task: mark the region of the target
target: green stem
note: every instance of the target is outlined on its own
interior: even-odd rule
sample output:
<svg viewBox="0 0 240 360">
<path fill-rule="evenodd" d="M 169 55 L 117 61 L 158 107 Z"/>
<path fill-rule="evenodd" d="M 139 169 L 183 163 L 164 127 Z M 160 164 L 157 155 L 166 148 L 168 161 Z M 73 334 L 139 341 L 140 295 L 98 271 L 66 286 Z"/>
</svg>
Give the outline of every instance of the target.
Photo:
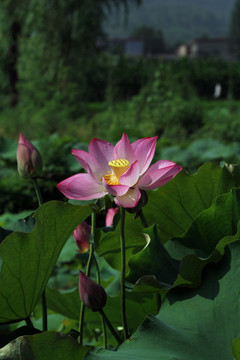
<svg viewBox="0 0 240 360">
<path fill-rule="evenodd" d="M 100 311 L 101 319 L 101 321 L 103 333 L 103 341 L 104 349 L 107 349 L 107 337 L 106 328 L 106 324 L 103 316 Z"/>
<path fill-rule="evenodd" d="M 86 275 L 89 276 L 90 274 L 92 262 L 93 262 L 94 254 L 93 241 L 94 243 L 96 228 L 96 214 L 97 213 L 93 212 L 91 218 L 91 240 L 90 242 L 89 255 L 86 270 Z M 83 345 L 83 326 L 84 322 L 85 306 L 82 302 L 81 305 L 79 319 L 79 344 L 82 345 Z"/>
<path fill-rule="evenodd" d="M 48 329 L 48 324 L 47 326 L 48 321 L 47 314 L 47 306 L 46 299 L 45 288 L 42 294 L 42 325 L 43 331 L 47 331 Z"/>
<path fill-rule="evenodd" d="M 101 319 L 103 334 L 103 338 L 104 348 L 107 349 L 107 340 L 106 325 L 103 317 L 101 313 Z M 97 260 L 94 254 L 94 260 L 97 272 L 97 282 L 100 286 L 101 285 L 100 272 L 100 271 Z"/>
<path fill-rule="evenodd" d="M 36 178 L 32 178 L 32 181 L 34 186 L 38 201 L 39 206 L 41 206 L 43 203 L 43 199 L 38 183 Z"/>
<path fill-rule="evenodd" d="M 120 237 L 121 257 L 121 311 L 122 321 L 124 333 L 124 337 L 125 339 L 129 338 L 126 313 L 126 304 L 125 283 L 125 278 L 126 266 L 125 245 L 125 209 L 121 207 L 121 216 L 120 233 Z"/>
<path fill-rule="evenodd" d="M 83 328 L 84 320 L 85 306 L 82 302 L 81 304 L 80 310 L 79 321 L 79 344 L 82 345 L 83 345 Z"/>
<path fill-rule="evenodd" d="M 47 331 L 48 327 L 47 322 L 47 307 L 45 290 L 44 288 L 42 295 L 42 325 L 43 331 Z M 38 183 L 36 178 L 32 178 L 32 183 L 33 181 L 34 186 L 38 201 L 39 206 L 41 206 L 43 203 L 43 199 Z"/>
<path fill-rule="evenodd" d="M 145 228 L 149 227 L 148 226 L 148 224 L 143 213 L 142 209 L 138 211 L 138 214 L 141 220 L 144 227 Z"/>
<path fill-rule="evenodd" d="M 31 317 L 27 317 L 25 320 L 26 323 L 28 327 L 33 328 L 34 328 L 33 324 L 30 318 Z"/>
<path fill-rule="evenodd" d="M 96 268 L 97 274 L 97 282 L 100 286 L 101 284 L 100 271 L 97 260 L 94 254 L 94 260 Z"/>
<path fill-rule="evenodd" d="M 122 342 L 121 338 L 119 336 L 113 327 L 110 321 L 102 309 L 99 311 L 101 315 L 108 327 L 112 334 L 115 338 L 119 344 L 119 346 Z"/>
</svg>

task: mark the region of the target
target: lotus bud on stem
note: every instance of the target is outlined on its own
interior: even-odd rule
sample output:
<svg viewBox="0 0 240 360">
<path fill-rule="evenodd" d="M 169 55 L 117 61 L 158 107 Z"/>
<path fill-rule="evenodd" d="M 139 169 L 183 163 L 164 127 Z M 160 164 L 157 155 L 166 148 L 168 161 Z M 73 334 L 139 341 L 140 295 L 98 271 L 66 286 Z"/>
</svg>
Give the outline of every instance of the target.
<svg viewBox="0 0 240 360">
<path fill-rule="evenodd" d="M 114 329 L 111 323 L 106 315 L 103 310 L 103 307 L 106 305 L 107 297 L 106 293 L 102 286 L 101 286 L 95 282 L 81 271 L 79 271 L 79 295 L 82 303 L 94 312 L 98 311 L 109 328 L 111 332 L 119 344 L 123 343 L 121 339 Z"/>
<path fill-rule="evenodd" d="M 20 176 L 27 180 L 30 179 L 33 183 L 37 197 L 39 206 L 43 205 L 43 200 L 41 192 L 37 182 L 37 177 L 41 175 L 43 166 L 42 159 L 40 154 L 36 147 L 21 133 L 20 133 L 18 145 L 17 150 L 17 163 L 18 171 Z M 42 315 L 43 331 L 47 331 L 47 307 L 46 303 L 45 288 L 42 294 Z"/>
<path fill-rule="evenodd" d="M 26 179 L 28 179 L 41 175 L 43 165 L 41 156 L 39 152 L 33 144 L 26 138 L 25 138 L 23 134 L 20 134 L 19 139 L 17 150 L 17 161 L 18 171 L 20 175 L 21 176 Z"/>
<path fill-rule="evenodd" d="M 79 249 L 79 253 L 84 253 L 88 251 L 90 248 L 91 228 L 91 226 L 85 221 L 84 221 L 79 225 L 77 227 L 73 233 L 74 240 Z M 104 346 L 105 350 L 107 347 L 107 341 L 106 328 L 104 320 L 101 314 L 102 327 L 103 329 Z M 97 282 L 100 286 L 100 272 L 97 259 L 96 258 L 94 254 L 93 255 L 93 259 L 95 263 L 97 274 Z M 81 311 L 84 315 L 84 306 L 87 304 L 82 303 Z"/>
<path fill-rule="evenodd" d="M 91 278 L 86 275 L 81 271 L 79 271 L 79 294 L 80 298 L 84 305 L 91 309 L 93 312 L 98 311 L 102 309 L 105 305 L 107 300 L 107 296 L 105 291 L 101 286 L 94 282 Z"/>
</svg>

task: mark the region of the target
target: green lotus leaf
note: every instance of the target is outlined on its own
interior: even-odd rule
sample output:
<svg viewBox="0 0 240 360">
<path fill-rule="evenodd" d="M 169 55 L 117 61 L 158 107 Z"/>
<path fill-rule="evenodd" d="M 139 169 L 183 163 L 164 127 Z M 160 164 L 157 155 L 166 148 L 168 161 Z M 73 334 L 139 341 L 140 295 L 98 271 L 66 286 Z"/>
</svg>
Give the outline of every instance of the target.
<svg viewBox="0 0 240 360">
<path fill-rule="evenodd" d="M 206 267 L 204 272 L 203 281 L 200 287 L 196 289 L 177 288 L 169 293 L 157 316 L 149 315 L 130 339 L 124 342 L 116 352 L 100 350 L 86 354 L 85 360 L 105 359 L 122 360 L 122 359 L 141 360 L 149 359 L 154 360 L 167 360 L 171 359 L 186 360 L 201 360 L 205 359 L 218 360 L 232 360 L 234 353 L 235 359 L 239 360 L 240 310 L 240 302 L 239 298 L 240 288 L 240 242 L 237 241 L 227 246 L 223 259 L 216 264 L 212 264 Z"/>
<path fill-rule="evenodd" d="M 1 360 L 9 360 L 7 359 L 16 360 L 22 359 L 41 360 L 45 359 L 64 360 L 82 360 L 87 352 L 91 348 L 86 346 L 81 346 L 70 336 L 66 334 L 54 332 L 49 331 L 41 334 L 37 334 L 32 336 L 28 335 L 19 337 L 15 340 L 11 342 L 0 350 L 0 356 Z"/>
<path fill-rule="evenodd" d="M 53 270 L 59 255 L 64 245 L 78 224 L 84 220 L 91 213 L 91 209 L 87 207 L 75 206 L 65 203 L 57 201 L 51 201 L 41 206 L 35 213 L 36 222 L 32 233 L 13 233 L 6 237 L 0 246 L 1 271 L 0 272 L 0 323 L 16 321 L 27 318 L 31 314 L 41 295 Z"/>
</svg>

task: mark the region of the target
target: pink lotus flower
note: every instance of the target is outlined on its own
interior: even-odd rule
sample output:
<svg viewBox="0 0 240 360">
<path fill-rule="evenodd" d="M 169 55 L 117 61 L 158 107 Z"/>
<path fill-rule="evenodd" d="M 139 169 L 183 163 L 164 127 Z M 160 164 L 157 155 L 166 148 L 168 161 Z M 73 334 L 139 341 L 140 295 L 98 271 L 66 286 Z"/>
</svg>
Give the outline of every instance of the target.
<svg viewBox="0 0 240 360">
<path fill-rule="evenodd" d="M 28 139 L 23 136 L 23 134 L 20 134 L 19 139 L 17 150 L 17 157 L 18 171 L 20 175 L 21 176 L 27 179 L 36 176 L 40 175 L 42 170 L 42 160 L 41 156 L 39 152 Z"/>
<path fill-rule="evenodd" d="M 70 177 L 58 184 L 58 188 L 68 199 L 85 200 L 90 200 L 103 197 L 108 193 L 113 196 L 116 204 L 125 208 L 131 208 L 136 206 L 141 196 L 140 190 L 150 190 L 155 189 L 163 185 L 172 179 L 182 168 L 174 162 L 163 160 L 158 161 L 150 166 L 153 157 L 155 152 L 157 137 L 140 139 L 130 144 L 127 134 L 123 134 L 121 140 L 117 143 L 115 147 L 109 142 L 94 138 L 89 145 L 89 152 L 73 149 L 72 153 L 77 159 L 87 173 L 81 173 Z"/>
<path fill-rule="evenodd" d="M 118 211 L 118 207 L 114 208 L 112 208 L 108 209 L 106 216 L 105 223 L 106 227 L 112 226 L 113 224 L 113 219 L 116 214 Z"/>
<path fill-rule="evenodd" d="M 82 302 L 93 311 L 98 311 L 102 309 L 105 305 L 107 300 L 107 296 L 105 290 L 99 285 L 86 275 L 83 272 L 79 271 L 79 295 Z"/>
<path fill-rule="evenodd" d="M 90 238 L 91 232 L 91 226 L 85 221 L 84 221 L 79 225 L 77 227 L 73 233 L 74 240 L 79 249 L 79 252 L 82 253 L 87 252 L 89 249 Z"/>
</svg>

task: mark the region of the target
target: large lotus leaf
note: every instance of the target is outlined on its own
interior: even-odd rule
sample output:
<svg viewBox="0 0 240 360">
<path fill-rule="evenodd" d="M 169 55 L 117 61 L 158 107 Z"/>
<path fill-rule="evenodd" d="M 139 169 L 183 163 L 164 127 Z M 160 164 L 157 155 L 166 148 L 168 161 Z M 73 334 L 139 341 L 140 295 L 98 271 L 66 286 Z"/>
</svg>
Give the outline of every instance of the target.
<svg viewBox="0 0 240 360">
<path fill-rule="evenodd" d="M 185 256 L 182 260 L 180 264 L 180 269 L 178 277 L 174 283 L 173 287 L 181 286 L 186 285 L 191 287 L 195 287 L 200 285 L 202 278 L 202 272 L 205 266 L 212 263 L 216 263 L 221 260 L 222 256 L 224 255 L 226 246 L 240 239 L 240 222 L 238 222 L 238 226 L 237 233 L 232 236 L 226 236 L 221 239 L 209 257 L 205 258 L 198 257 L 194 254 L 190 254 Z"/>
<path fill-rule="evenodd" d="M 86 360 L 101 359 L 136 359 L 167 360 L 171 359 L 184 360 L 211 360 L 233 360 L 233 356 L 231 350 L 231 346 L 233 341 L 233 352 L 239 360 L 240 313 L 240 300 L 239 296 L 240 290 L 240 242 L 238 241 L 229 245 L 229 248 L 221 261 L 205 268 L 203 283 L 198 289 L 189 289 L 179 288 L 169 293 L 159 313 L 156 317 L 150 315 L 131 337 L 130 341 L 125 341 L 116 352 L 101 350 L 94 353 L 89 352 L 86 356 Z"/>
<path fill-rule="evenodd" d="M 196 174 L 190 175 L 182 171 L 172 180 L 157 190 L 148 192 L 149 201 L 147 206 L 144 207 L 144 213 L 149 225 L 154 223 L 159 224 L 161 231 L 161 240 L 164 244 L 168 240 L 173 237 L 179 236 L 186 232 L 196 217 L 204 210 L 210 207 L 215 201 L 217 196 L 228 191 L 235 186 L 239 186 L 240 182 L 240 177 L 237 171 L 232 173 L 225 167 L 221 168 L 213 163 L 207 163 L 200 167 Z"/>
<path fill-rule="evenodd" d="M 0 322 L 16 321 L 30 316 L 43 291 L 55 265 L 62 248 L 77 225 L 85 219 L 91 213 L 91 209 L 87 207 L 75 206 L 65 203 L 57 201 L 52 201 L 45 204 L 38 209 L 35 214 L 36 222 L 32 233 L 13 233 L 4 239 L 0 247 L 1 268 L 0 277 Z"/>
<path fill-rule="evenodd" d="M 209 263 L 219 261 L 223 255 L 225 246 L 239 238 L 240 230 L 237 231 L 237 224 L 240 217 L 240 190 L 235 189 L 225 194 L 219 196 L 214 204 L 208 209 L 202 212 L 193 222 L 191 226 L 184 236 L 169 240 L 165 245 L 165 249 L 160 242 L 160 236 L 155 235 L 151 228 L 143 230 L 149 235 L 149 241 L 147 246 L 141 251 L 129 260 L 129 265 L 130 271 L 128 280 L 135 281 L 140 278 L 135 289 L 141 291 L 149 291 L 148 286 L 152 287 L 152 292 L 159 292 L 165 295 L 166 289 L 160 283 L 166 283 L 175 287 L 180 285 L 195 286 L 200 286 L 202 270 Z M 154 284 L 141 280 L 141 276 L 145 279 L 146 275 L 154 275 L 156 279 Z M 180 261 L 179 274 L 177 278 L 177 263 L 172 260 L 177 258 Z"/>
<path fill-rule="evenodd" d="M 234 357 L 236 360 L 240 360 L 240 338 L 237 338 L 233 340 L 232 345 L 232 352 L 234 356 Z"/>
<path fill-rule="evenodd" d="M 50 332 L 45 332 L 45 333 L 33 335 L 21 336 L 4 347 L 5 348 L 0 349 L 0 360 L 18 360 L 22 359 L 27 360 L 46 360 L 50 359 L 59 360 L 80 360 L 84 359 L 84 356 L 90 347 L 85 347 L 81 346 L 71 337 L 67 335 L 62 333 Z"/>
<path fill-rule="evenodd" d="M 240 190 L 234 188 L 233 190 L 218 197 L 213 205 L 208 209 L 202 212 L 194 221 L 185 235 L 180 238 L 172 239 L 166 244 L 166 248 L 173 254 L 175 258 L 181 259 L 182 256 L 189 253 L 195 252 L 202 256 L 206 257 L 210 255 L 216 246 L 220 239 L 227 235 L 235 234 L 237 229 L 237 224 L 240 218 Z M 181 243 L 181 249 L 179 244 L 179 243 Z"/>
</svg>

